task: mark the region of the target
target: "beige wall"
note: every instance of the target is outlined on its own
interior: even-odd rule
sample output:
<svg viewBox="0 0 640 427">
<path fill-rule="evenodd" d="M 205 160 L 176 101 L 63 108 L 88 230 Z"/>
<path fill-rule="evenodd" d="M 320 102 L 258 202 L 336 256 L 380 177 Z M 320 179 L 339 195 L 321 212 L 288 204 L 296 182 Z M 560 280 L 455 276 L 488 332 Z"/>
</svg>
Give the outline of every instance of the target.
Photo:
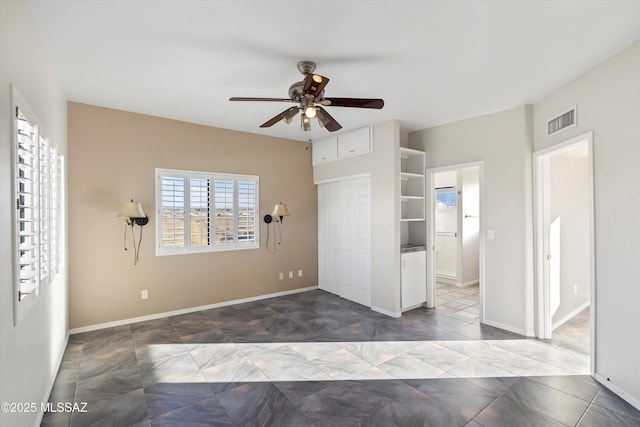
<svg viewBox="0 0 640 427">
<path fill-rule="evenodd" d="M 615 386 L 640 408 L 640 342 L 635 338 L 639 321 L 638 306 L 640 299 L 640 264 L 638 260 L 638 243 L 640 239 L 640 193 L 637 186 L 640 181 L 640 109 L 640 40 L 567 85 L 536 105 L 534 111 L 534 149 L 540 150 L 582 135 L 589 131 L 593 131 L 593 149 L 595 205 L 595 297 L 591 301 L 595 309 L 596 335 L 595 373 L 606 384 Z M 577 126 L 547 137 L 545 132 L 547 120 L 562 112 L 573 105 L 577 105 Z"/>
<path fill-rule="evenodd" d="M 60 272 L 52 283 L 42 287 L 40 296 L 33 298 L 34 304 L 15 326 L 13 320 L 14 285 L 13 272 L 13 227 L 12 212 L 14 205 L 11 172 L 13 168 L 12 137 L 11 84 L 15 86 L 62 154 L 66 154 L 66 100 L 29 11 L 28 5 L 23 1 L 0 1 L 0 278 L 0 402 L 39 402 L 46 402 L 65 346 L 67 331 L 67 281 L 65 244 L 64 233 L 61 233 L 63 260 Z M 30 426 L 39 424 L 40 412 L 10 413 L 0 412 L 0 426 Z"/>
<path fill-rule="evenodd" d="M 308 143 L 233 131 L 70 102 L 68 108 L 69 156 L 69 188 L 70 328 L 76 328 L 317 285 L 317 196 L 312 177 L 311 150 Z M 267 228 L 261 219 L 260 249 L 167 256 L 155 256 L 155 168 L 165 168 L 259 175 L 260 181 L 260 218 L 271 211 L 275 203 L 282 201 L 288 205 L 291 216 L 285 218 L 282 227 L 282 243 L 275 252 L 266 248 Z M 132 249 L 123 251 L 124 219 L 115 217 L 122 203 L 131 198 L 141 202 L 151 221 L 144 229 L 138 265 L 133 265 Z M 141 301 L 140 292 L 148 289 L 150 299 Z M 294 271 L 294 279 L 287 279 L 288 271 Z M 278 272 L 285 272 L 285 280 L 279 280 Z M 297 278 L 298 269 L 303 269 L 303 278 Z M 274 242 L 272 224 L 270 242 Z"/>
<path fill-rule="evenodd" d="M 488 324 L 523 334 L 532 334 L 533 316 L 526 308 L 525 297 L 532 294 L 533 283 L 532 220 L 532 134 L 531 130 L 532 110 L 529 105 L 410 133 L 409 147 L 426 151 L 427 168 L 441 167 L 483 161 L 483 184 L 484 214 L 482 219 L 485 229 L 495 229 L 495 238 L 491 240 L 485 239 L 483 292 L 485 320 Z"/>
</svg>

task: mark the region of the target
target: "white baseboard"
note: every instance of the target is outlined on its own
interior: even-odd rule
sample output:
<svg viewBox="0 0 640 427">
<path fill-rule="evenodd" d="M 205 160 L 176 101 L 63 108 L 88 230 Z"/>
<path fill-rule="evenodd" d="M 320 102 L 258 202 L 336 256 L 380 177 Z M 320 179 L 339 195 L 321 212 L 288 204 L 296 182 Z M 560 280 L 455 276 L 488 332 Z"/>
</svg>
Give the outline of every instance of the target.
<svg viewBox="0 0 640 427">
<path fill-rule="evenodd" d="M 46 388 L 45 395 L 39 402 L 48 402 L 52 391 L 61 365 L 63 360 L 66 349 L 67 348 L 70 334 L 67 332 L 65 339 L 61 352 L 58 356 L 58 358 L 55 371 L 49 380 L 48 388 Z M 43 418 L 45 413 L 42 411 L 38 411 L 39 417 L 36 425 L 41 425 Z"/>
<path fill-rule="evenodd" d="M 438 282 L 451 285 L 456 285 L 457 281 L 458 280 L 454 277 L 450 276 L 446 276 L 436 275 L 436 282 Z"/>
<path fill-rule="evenodd" d="M 590 301 L 586 301 L 586 302 L 582 304 L 568 314 L 563 317 L 558 321 L 552 325 L 552 330 L 554 330 L 569 320 L 590 305 Z"/>
<path fill-rule="evenodd" d="M 633 406 L 640 411 L 640 400 L 637 399 L 631 396 L 623 390 L 618 387 L 612 383 L 606 378 L 602 376 L 597 373 L 596 372 L 594 377 L 600 384 L 608 389 Z"/>
<path fill-rule="evenodd" d="M 223 302 L 172 311 L 137 317 L 76 328 L 70 330 L 69 334 L 73 335 L 79 333 L 92 331 L 139 322 L 184 314 L 232 305 L 250 302 L 309 291 L 318 289 L 317 285 L 293 290 L 279 292 Z"/>
<path fill-rule="evenodd" d="M 466 287 L 480 283 L 478 279 L 474 279 L 476 280 L 473 280 L 465 282 L 460 282 L 456 283 L 456 286 L 461 287 Z"/>
<path fill-rule="evenodd" d="M 488 320 L 484 320 L 483 324 L 501 329 L 514 333 L 525 336 L 527 336 L 527 334 L 525 330 L 524 329 L 516 328 L 510 325 L 503 324 L 498 322 Z"/>
<path fill-rule="evenodd" d="M 390 317 L 397 318 L 401 317 L 402 313 L 398 313 L 389 311 L 375 306 L 371 306 L 371 308 L 372 310 Z"/>
<path fill-rule="evenodd" d="M 420 303 L 415 305 L 401 309 L 401 313 L 402 313 L 413 310 L 417 308 L 423 307 L 426 304 L 424 303 Z"/>
</svg>

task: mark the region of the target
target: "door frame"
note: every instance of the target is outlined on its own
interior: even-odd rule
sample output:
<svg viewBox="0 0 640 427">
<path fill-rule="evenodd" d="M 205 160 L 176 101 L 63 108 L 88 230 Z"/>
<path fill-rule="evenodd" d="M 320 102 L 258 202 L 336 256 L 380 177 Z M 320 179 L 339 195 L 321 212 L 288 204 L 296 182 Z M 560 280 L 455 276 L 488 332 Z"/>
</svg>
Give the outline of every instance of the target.
<svg viewBox="0 0 640 427">
<path fill-rule="evenodd" d="M 590 366 L 592 376 L 595 371 L 595 345 L 596 341 L 595 330 L 596 311 L 595 254 L 595 218 L 594 183 L 593 131 L 586 133 L 551 146 L 533 153 L 534 191 L 534 247 L 535 293 L 534 297 L 535 329 L 536 337 L 542 339 L 550 339 L 552 335 L 552 317 L 550 311 L 550 290 L 548 264 L 545 257 L 549 252 L 549 238 L 546 228 L 549 221 L 550 195 L 549 162 L 552 157 L 582 146 L 586 145 L 588 152 L 589 223 L 590 267 Z"/>
<path fill-rule="evenodd" d="M 426 308 L 434 308 L 436 305 L 436 298 L 435 287 L 436 282 L 435 261 L 435 201 L 434 175 L 441 172 L 459 171 L 465 169 L 478 168 L 479 186 L 479 297 L 479 322 L 484 324 L 485 316 L 484 310 L 485 304 L 484 298 L 485 268 L 485 229 L 484 178 L 484 161 L 478 161 L 431 168 L 427 168 L 425 172 L 426 182 L 426 193 L 427 231 L 427 299 Z"/>
</svg>

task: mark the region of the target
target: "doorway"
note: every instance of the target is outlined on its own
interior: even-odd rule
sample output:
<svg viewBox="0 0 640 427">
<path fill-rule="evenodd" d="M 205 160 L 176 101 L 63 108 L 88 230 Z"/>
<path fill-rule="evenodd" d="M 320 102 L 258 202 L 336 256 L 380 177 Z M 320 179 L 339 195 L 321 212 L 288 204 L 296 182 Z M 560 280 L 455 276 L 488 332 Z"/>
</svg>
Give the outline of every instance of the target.
<svg viewBox="0 0 640 427">
<path fill-rule="evenodd" d="M 594 323 L 594 270 L 593 180 L 592 135 L 589 133 L 544 150 L 534 153 L 534 178 L 536 277 L 536 337 L 551 340 L 554 344 L 591 355 L 591 365 L 593 373 Z"/>
<path fill-rule="evenodd" d="M 443 307 L 462 319 L 482 322 L 482 247 L 482 207 L 481 198 L 482 176 L 482 163 L 472 163 L 427 170 L 427 208 L 429 213 L 428 230 L 428 246 L 432 249 L 428 252 L 427 267 L 427 307 Z"/>
</svg>

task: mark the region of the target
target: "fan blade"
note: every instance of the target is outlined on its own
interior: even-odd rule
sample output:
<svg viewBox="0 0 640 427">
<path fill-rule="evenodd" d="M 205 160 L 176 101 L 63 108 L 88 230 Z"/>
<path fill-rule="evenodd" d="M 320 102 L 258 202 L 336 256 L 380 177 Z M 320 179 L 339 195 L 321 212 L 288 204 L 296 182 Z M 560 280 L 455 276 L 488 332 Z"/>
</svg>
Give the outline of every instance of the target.
<svg viewBox="0 0 640 427">
<path fill-rule="evenodd" d="M 325 127 L 328 131 L 333 132 L 338 130 L 342 128 L 342 126 L 325 110 L 322 107 L 316 106 L 316 112 L 318 119 L 323 127 Z"/>
<path fill-rule="evenodd" d="M 382 99 L 349 98 L 324 98 L 322 101 L 322 105 L 330 106 L 351 107 L 361 108 L 382 109 L 384 105 L 384 100 Z M 325 103 L 326 100 L 329 103 Z"/>
<path fill-rule="evenodd" d="M 316 74 L 307 74 L 304 81 L 303 90 L 303 94 L 307 95 L 308 94 L 313 96 L 314 98 L 321 94 L 322 91 L 329 81 L 329 79 L 323 76 Z"/>
<path fill-rule="evenodd" d="M 277 102 L 296 102 L 298 101 L 288 98 L 285 99 L 281 98 L 266 98 L 246 97 L 233 97 L 228 99 L 230 100 L 228 101 L 256 101 Z"/>
<path fill-rule="evenodd" d="M 288 124 L 291 120 L 298 112 L 298 107 L 291 107 L 286 110 L 280 113 L 271 119 L 259 126 L 262 128 L 270 127 L 272 126 L 281 120 L 286 120 Z M 287 120 L 288 117 L 288 122 Z"/>
</svg>

